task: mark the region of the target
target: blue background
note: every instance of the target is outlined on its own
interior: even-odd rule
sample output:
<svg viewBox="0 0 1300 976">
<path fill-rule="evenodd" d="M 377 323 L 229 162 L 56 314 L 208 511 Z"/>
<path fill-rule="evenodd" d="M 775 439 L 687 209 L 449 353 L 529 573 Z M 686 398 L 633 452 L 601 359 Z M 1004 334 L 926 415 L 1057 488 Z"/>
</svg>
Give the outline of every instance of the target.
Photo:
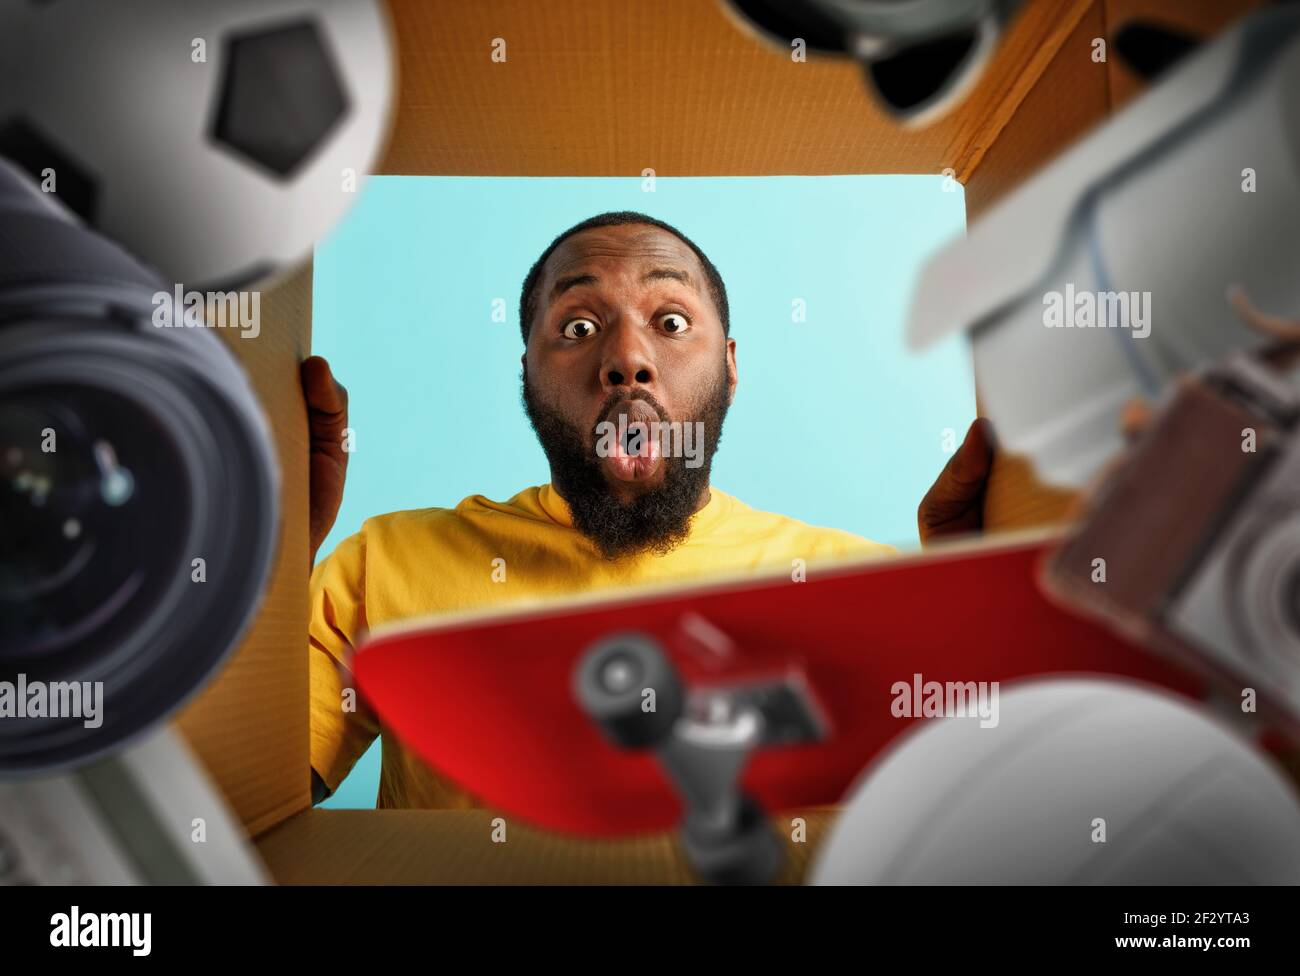
<svg viewBox="0 0 1300 976">
<path fill-rule="evenodd" d="M 940 243 L 964 231 L 965 209 L 961 186 L 937 176 L 659 178 L 648 193 L 639 178 L 374 177 L 366 182 L 350 215 L 315 253 L 312 352 L 326 357 L 350 394 L 350 423 L 356 435 L 342 508 L 322 556 L 374 514 L 410 508 L 453 505 L 474 492 L 500 501 L 549 478 L 548 468 L 520 404 L 519 290 L 529 267 L 557 234 L 586 217 L 608 210 L 637 210 L 677 226 L 707 254 L 725 278 L 740 382 L 713 470 L 713 484 L 756 507 L 905 547 L 917 546 L 915 507 L 947 458 L 943 430 L 951 427 L 958 441 L 975 412 L 969 349 L 960 334 L 918 357 L 904 350 L 904 316 L 922 260 Z M 373 807 L 378 787 L 380 750 L 377 740 L 326 807 Z M 806 302 L 806 322 L 791 322 L 793 299 Z M 494 299 L 504 300 L 505 322 L 492 321 Z"/>
</svg>

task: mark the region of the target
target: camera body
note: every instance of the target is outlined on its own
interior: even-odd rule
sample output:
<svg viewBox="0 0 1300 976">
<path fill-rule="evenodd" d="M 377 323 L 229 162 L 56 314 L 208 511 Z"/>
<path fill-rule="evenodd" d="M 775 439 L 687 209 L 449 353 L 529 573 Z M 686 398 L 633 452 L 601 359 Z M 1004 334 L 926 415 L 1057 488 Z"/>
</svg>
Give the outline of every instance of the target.
<svg viewBox="0 0 1300 976">
<path fill-rule="evenodd" d="M 278 470 L 269 428 L 246 377 L 230 352 L 209 328 L 157 328 L 153 313 L 173 293 L 155 273 L 112 242 L 88 229 L 16 167 L 0 159 L 0 712 L 22 721 L 0 721 L 0 774 L 71 767 L 122 745 L 180 706 L 218 667 L 250 623 L 270 570 L 279 535 Z M 95 715 L 84 715 L 87 698 L 99 702 Z M 75 715 L 66 706 L 75 696 L 81 707 Z"/>
<path fill-rule="evenodd" d="M 1042 575 L 1046 589 L 1067 604 L 1100 617 L 1145 644 L 1210 674 L 1229 698 L 1249 705 L 1248 688 L 1281 727 L 1300 731 L 1300 391 L 1295 376 L 1279 372 L 1260 359 L 1240 353 L 1184 382 L 1120 469 L 1100 488 L 1090 515 L 1053 556 Z"/>
</svg>

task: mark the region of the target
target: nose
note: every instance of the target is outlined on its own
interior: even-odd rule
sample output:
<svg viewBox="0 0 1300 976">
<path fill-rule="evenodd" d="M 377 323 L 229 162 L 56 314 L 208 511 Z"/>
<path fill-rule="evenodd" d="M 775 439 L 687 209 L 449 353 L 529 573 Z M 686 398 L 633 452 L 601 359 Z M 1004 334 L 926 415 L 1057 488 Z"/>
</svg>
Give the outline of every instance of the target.
<svg viewBox="0 0 1300 976">
<path fill-rule="evenodd" d="M 601 352 L 600 378 L 602 388 L 606 395 L 619 388 L 648 387 L 656 383 L 657 373 L 647 338 L 641 330 L 622 322 L 608 330 Z"/>
</svg>

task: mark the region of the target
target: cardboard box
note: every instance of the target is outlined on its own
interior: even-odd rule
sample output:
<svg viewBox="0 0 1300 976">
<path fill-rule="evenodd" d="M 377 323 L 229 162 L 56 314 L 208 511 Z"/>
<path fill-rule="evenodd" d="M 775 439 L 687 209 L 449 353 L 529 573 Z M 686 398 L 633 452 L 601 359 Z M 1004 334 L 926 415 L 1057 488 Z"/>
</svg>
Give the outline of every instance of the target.
<svg viewBox="0 0 1300 976">
<path fill-rule="evenodd" d="M 971 219 L 1097 122 L 1141 85 L 1113 61 L 1094 62 L 1091 42 L 1124 18 L 1139 14 L 1214 31 L 1257 3 L 1249 0 L 1029 0 L 984 74 L 956 112 L 927 128 L 900 129 L 870 100 L 854 61 L 810 59 L 804 64 L 748 34 L 715 0 L 547 0 L 483 0 L 473 3 L 391 0 L 391 11 L 400 65 L 400 98 L 393 137 L 381 173 L 419 175 L 636 176 L 651 168 L 658 176 L 899 173 L 950 173 L 964 185 Z M 284 522 L 276 571 L 256 625 L 229 667 L 178 721 L 279 879 L 287 882 L 685 880 L 679 852 L 670 836 L 603 844 L 560 839 L 518 827 L 508 863 L 483 840 L 487 813 L 309 810 L 307 729 L 307 430 L 296 366 L 310 349 L 311 270 L 308 266 L 268 295 L 262 338 L 236 346 L 273 421 L 283 476 Z M 1023 462 L 1000 457 L 987 498 L 987 527 L 995 530 L 1058 520 L 1070 497 L 1037 486 Z M 824 812 L 810 819 L 810 834 L 821 836 L 832 816 Z M 490 57 L 497 38 L 505 41 L 506 61 Z"/>
<path fill-rule="evenodd" d="M 493 841 L 499 815 L 489 811 L 357 810 L 314 810 L 296 816 L 258 839 L 258 848 L 273 877 L 283 884 L 323 884 L 538 883 L 561 884 L 592 883 L 687 884 L 695 880 L 675 835 L 664 834 L 605 841 L 576 839 L 506 822 L 504 841 Z M 834 810 L 818 808 L 772 819 L 775 832 L 784 841 L 785 865 L 777 883 L 801 883 L 835 817 Z M 793 818 L 803 819 L 803 840 L 791 841 Z"/>
</svg>

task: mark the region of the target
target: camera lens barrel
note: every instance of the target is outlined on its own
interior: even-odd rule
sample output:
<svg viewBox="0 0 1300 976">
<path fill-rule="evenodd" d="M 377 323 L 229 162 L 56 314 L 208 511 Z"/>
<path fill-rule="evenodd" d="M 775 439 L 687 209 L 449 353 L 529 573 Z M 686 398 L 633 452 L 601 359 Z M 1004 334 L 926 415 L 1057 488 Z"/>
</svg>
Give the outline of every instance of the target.
<svg viewBox="0 0 1300 976">
<path fill-rule="evenodd" d="M 0 677 L 15 693 L 42 685 L 47 704 L 18 717 L 0 718 L 0 774 L 73 766 L 115 748 L 170 714 L 201 687 L 228 655 L 252 621 L 277 549 L 279 477 L 270 431 L 246 377 L 222 341 L 207 327 L 157 327 L 153 313 L 173 289 L 114 243 L 88 229 L 17 169 L 0 158 Z M 81 700 L 80 715 L 52 714 L 59 694 Z M 98 714 L 88 715 L 87 695 L 98 696 Z M 179 308 L 169 321 L 182 322 Z"/>
</svg>

